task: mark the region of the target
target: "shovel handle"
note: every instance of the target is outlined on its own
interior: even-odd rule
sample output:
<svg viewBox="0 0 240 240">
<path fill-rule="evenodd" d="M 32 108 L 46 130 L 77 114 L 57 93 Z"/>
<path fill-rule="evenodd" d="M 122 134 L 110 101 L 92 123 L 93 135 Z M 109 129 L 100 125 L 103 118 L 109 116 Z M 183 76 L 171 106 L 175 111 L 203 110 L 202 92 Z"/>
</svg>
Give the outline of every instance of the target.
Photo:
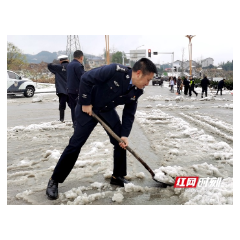
<svg viewBox="0 0 240 240">
<path fill-rule="evenodd" d="M 120 142 L 124 142 L 120 137 L 115 134 L 107 124 L 103 121 L 93 112 L 92 113 L 92 117 L 96 119 L 110 135 L 116 140 L 120 143 Z M 155 174 L 149 166 L 140 158 L 136 152 L 128 146 L 126 148 L 140 163 L 149 171 L 153 178 L 154 178 Z"/>
</svg>

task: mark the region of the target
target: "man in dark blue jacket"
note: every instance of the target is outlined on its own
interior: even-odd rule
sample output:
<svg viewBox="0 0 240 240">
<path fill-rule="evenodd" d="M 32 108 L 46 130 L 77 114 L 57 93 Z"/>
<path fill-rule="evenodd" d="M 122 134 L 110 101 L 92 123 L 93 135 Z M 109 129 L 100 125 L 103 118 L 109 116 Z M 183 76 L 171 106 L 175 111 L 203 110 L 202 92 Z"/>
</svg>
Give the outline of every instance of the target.
<svg viewBox="0 0 240 240">
<path fill-rule="evenodd" d="M 220 81 L 219 80 L 218 87 L 216 95 L 218 95 L 218 91 L 220 91 L 221 96 L 222 94 L 222 89 L 225 85 L 225 79 L 224 79 Z"/>
<path fill-rule="evenodd" d="M 71 63 L 70 62 L 67 68 L 67 91 L 69 99 L 69 105 L 71 109 L 71 114 L 72 118 L 73 126 L 75 126 L 75 108 L 77 104 L 77 100 L 79 92 L 80 79 L 84 72 L 83 61 L 84 59 L 83 52 L 79 50 L 76 50 L 73 55 L 75 57 L 74 58 Z"/>
<path fill-rule="evenodd" d="M 67 74 L 66 70 L 69 63 L 68 56 L 66 55 L 62 55 L 58 57 L 58 59 L 60 62 L 60 64 L 56 64 L 52 63 L 48 64 L 48 70 L 54 74 L 55 74 L 55 80 L 56 94 L 59 98 L 59 105 L 60 117 L 60 121 L 64 122 L 64 112 L 66 108 L 66 103 L 68 103 L 67 86 Z"/>
<path fill-rule="evenodd" d="M 183 81 L 184 89 L 184 95 L 188 95 L 189 85 L 190 82 L 189 81 L 185 76 Z"/>
<path fill-rule="evenodd" d="M 207 91 L 208 87 L 210 84 L 210 82 L 206 75 L 204 75 L 204 77 L 201 81 L 202 92 L 201 97 L 202 99 L 203 97 L 204 91 L 205 93 L 205 97 L 207 97 Z"/>
<path fill-rule="evenodd" d="M 116 185 L 123 186 L 129 182 L 123 177 L 127 175 L 126 166 L 126 148 L 128 145 L 128 137 L 131 131 L 137 106 L 137 100 L 143 93 L 143 88 L 147 86 L 157 71 L 156 67 L 148 58 L 142 58 L 134 64 L 133 69 L 131 69 L 119 64 L 112 64 L 90 70 L 83 75 L 81 79 L 79 97 L 78 103 L 76 109 L 76 125 L 74 133 L 70 140 L 68 145 L 63 152 L 59 160 L 49 181 L 46 193 L 50 199 L 56 199 L 58 196 L 58 183 L 63 183 L 73 168 L 78 157 L 81 149 L 98 122 L 91 116 L 93 111 L 103 120 L 107 123 L 110 127 L 123 141 L 123 143 L 119 143 L 112 137 L 108 134 L 110 138 L 110 142 L 114 145 L 114 155 L 113 174 L 110 183 Z M 118 105 L 124 105 L 122 117 L 122 123 L 115 109 Z"/>
</svg>

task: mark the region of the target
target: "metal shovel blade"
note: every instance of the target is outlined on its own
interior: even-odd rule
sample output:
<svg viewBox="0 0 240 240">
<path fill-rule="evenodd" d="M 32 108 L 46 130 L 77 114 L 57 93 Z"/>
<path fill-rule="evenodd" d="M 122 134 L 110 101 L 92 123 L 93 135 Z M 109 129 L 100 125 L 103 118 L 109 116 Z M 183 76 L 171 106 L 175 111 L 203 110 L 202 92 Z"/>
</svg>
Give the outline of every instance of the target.
<svg viewBox="0 0 240 240">
<path fill-rule="evenodd" d="M 170 183 L 164 183 L 159 181 L 155 179 L 155 176 L 153 176 L 152 179 L 156 182 L 162 185 L 160 186 L 164 188 L 165 188 L 169 186 L 174 186 L 174 184 Z"/>
</svg>

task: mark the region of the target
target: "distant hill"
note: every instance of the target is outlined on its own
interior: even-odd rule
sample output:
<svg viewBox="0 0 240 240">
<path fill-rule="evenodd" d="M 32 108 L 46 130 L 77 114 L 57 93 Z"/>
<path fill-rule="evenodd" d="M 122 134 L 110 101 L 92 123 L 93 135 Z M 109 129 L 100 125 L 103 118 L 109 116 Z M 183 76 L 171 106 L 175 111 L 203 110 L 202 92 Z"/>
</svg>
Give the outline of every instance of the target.
<svg viewBox="0 0 240 240">
<path fill-rule="evenodd" d="M 27 59 L 28 63 L 41 63 L 42 61 L 48 63 L 54 62 L 53 61 L 55 58 L 56 60 L 58 56 L 64 54 L 66 54 L 66 51 L 50 52 L 46 51 L 42 51 L 37 54 L 33 55 L 29 54 L 25 54 L 25 55 Z M 87 58 L 102 58 L 97 56 L 85 53 L 84 52 L 84 56 Z"/>
<path fill-rule="evenodd" d="M 65 51 L 60 51 L 51 53 L 51 52 L 46 51 L 42 51 L 35 55 L 27 54 L 25 54 L 25 55 L 27 59 L 28 63 L 41 63 L 42 61 L 45 62 L 49 63 L 53 61 L 55 58 L 56 60 L 58 56 L 62 54 L 65 54 Z"/>
</svg>

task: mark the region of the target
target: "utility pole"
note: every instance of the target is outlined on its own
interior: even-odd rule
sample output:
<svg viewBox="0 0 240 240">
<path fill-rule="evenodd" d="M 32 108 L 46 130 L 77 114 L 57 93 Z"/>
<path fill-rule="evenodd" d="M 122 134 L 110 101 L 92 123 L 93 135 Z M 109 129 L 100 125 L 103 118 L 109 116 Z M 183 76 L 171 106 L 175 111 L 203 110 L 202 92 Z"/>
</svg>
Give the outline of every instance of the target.
<svg viewBox="0 0 240 240">
<path fill-rule="evenodd" d="M 182 57 L 181 70 L 182 68 L 181 75 L 182 75 L 181 78 L 184 74 L 183 75 L 184 70 L 183 72 L 183 68 L 184 54 L 184 47 L 182 50 Z"/>
<path fill-rule="evenodd" d="M 73 57 L 73 53 L 77 50 L 81 50 L 81 48 L 78 35 L 67 35 L 67 40 L 66 53 L 67 57 L 68 55 L 69 61 L 72 61 Z"/>
<path fill-rule="evenodd" d="M 190 71 L 190 75 L 192 75 L 192 46 L 191 39 L 195 36 L 197 35 L 186 35 L 186 36 L 189 40 L 189 61 Z"/>
<path fill-rule="evenodd" d="M 105 35 L 106 50 L 106 62 L 108 66 L 110 63 L 109 48 L 109 35 Z"/>
</svg>

